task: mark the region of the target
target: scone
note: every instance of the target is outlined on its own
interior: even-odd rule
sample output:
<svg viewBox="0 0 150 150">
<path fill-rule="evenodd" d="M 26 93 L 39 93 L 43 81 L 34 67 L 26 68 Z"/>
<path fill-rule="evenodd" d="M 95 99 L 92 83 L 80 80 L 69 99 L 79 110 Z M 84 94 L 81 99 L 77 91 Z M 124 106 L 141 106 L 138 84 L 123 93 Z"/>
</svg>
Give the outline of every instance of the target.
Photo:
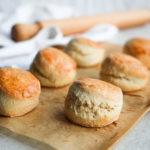
<svg viewBox="0 0 150 150">
<path fill-rule="evenodd" d="M 142 38 L 135 38 L 130 40 L 125 44 L 124 49 L 124 53 L 126 53 L 135 57 L 144 63 L 148 68 L 149 70 L 150 68 L 150 40 Z"/>
<path fill-rule="evenodd" d="M 42 50 L 37 54 L 31 65 L 30 70 L 39 80 L 42 86 L 49 87 L 61 87 L 70 83 L 73 82 L 76 75 L 76 64 L 74 60 L 69 56 L 60 50 L 55 48 L 50 47 Z"/>
<path fill-rule="evenodd" d="M 73 58 L 76 62 L 78 66 L 83 67 L 88 67 L 93 66 L 102 62 L 104 57 L 104 50 L 100 44 L 90 40 L 83 38 L 76 38 L 72 40 L 71 40 L 65 48 L 65 52 Z"/>
<path fill-rule="evenodd" d="M 67 96 L 65 102 L 65 113 L 68 119 L 77 124 L 87 127 L 102 127 L 112 123 L 113 122 L 117 120 L 118 120 L 122 108 L 123 102 L 123 96 L 122 92 L 120 88 L 106 82 L 100 80 L 88 78 L 82 78 L 80 79 L 75 81 L 70 88 Z"/>
<path fill-rule="evenodd" d="M 120 87 L 123 91 L 133 91 L 138 90 L 144 88 L 147 83 L 149 75 L 149 72 L 146 66 L 141 62 L 135 58 L 126 54 L 120 53 L 115 53 L 113 54 L 112 54 L 104 60 L 104 61 L 101 68 L 100 74 L 100 78 L 115 85 Z"/>
<path fill-rule="evenodd" d="M 39 97 L 41 89 L 40 88 L 40 83 L 30 72 L 18 69 L 10 68 L 1 68 L 0 71 L 0 115 L 9 116 L 11 117 L 24 115 L 25 114 L 33 109 L 38 105 L 39 101 Z"/>
</svg>

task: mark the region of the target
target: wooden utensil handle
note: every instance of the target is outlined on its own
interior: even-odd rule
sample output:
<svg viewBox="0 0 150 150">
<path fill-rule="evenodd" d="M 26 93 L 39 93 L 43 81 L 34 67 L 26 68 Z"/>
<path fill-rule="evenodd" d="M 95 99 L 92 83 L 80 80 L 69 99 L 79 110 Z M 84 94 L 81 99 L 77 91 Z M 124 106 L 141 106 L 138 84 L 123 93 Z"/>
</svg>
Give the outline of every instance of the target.
<svg viewBox="0 0 150 150">
<path fill-rule="evenodd" d="M 13 26 L 11 34 L 12 35 L 12 39 L 16 41 L 21 41 L 26 40 L 32 37 L 42 28 L 46 26 L 53 25 L 54 25 L 60 28 L 60 29 L 65 36 L 68 35 L 72 34 L 81 33 L 85 31 L 93 26 L 97 24 L 104 23 L 110 23 L 115 25 L 119 28 L 121 29 L 131 27 L 140 25 L 146 23 L 150 21 L 150 11 L 147 9 L 143 9 L 145 10 L 139 10 L 120 12 L 107 14 L 91 16 L 75 18 L 63 19 L 59 20 L 55 20 L 41 21 L 34 24 L 17 24 Z"/>
</svg>

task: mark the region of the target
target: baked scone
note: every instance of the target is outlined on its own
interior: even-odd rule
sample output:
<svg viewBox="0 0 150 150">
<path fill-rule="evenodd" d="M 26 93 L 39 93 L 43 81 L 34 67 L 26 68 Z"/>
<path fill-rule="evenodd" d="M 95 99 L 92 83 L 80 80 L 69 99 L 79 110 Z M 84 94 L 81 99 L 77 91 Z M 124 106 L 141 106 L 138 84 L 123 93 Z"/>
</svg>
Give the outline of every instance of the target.
<svg viewBox="0 0 150 150">
<path fill-rule="evenodd" d="M 150 40 L 143 38 L 136 38 L 132 39 L 128 41 L 127 42 L 124 47 L 124 53 L 126 53 L 135 57 L 144 63 L 148 68 L 149 70 L 150 68 Z"/>
<path fill-rule="evenodd" d="M 49 87 L 60 87 L 68 84 L 72 82 L 73 82 L 74 79 L 76 75 L 76 64 L 74 60 L 69 56 L 60 50 L 55 48 L 50 47 L 42 50 L 37 54 L 31 65 L 30 70 L 39 80 L 42 86 Z"/>
<path fill-rule="evenodd" d="M 126 54 L 120 53 L 115 53 L 106 58 L 102 64 L 101 70 L 100 73 L 100 78 L 115 85 L 120 87 L 123 91 L 133 91 L 138 90 L 144 88 L 147 83 L 149 75 L 149 72 L 146 66 L 141 62 L 137 59 L 133 57 Z"/>
<path fill-rule="evenodd" d="M 0 115 L 9 116 L 11 117 L 24 115 L 25 114 L 33 109 L 38 105 L 39 101 L 39 97 L 41 89 L 40 87 L 40 83 L 30 72 L 18 69 L 10 68 L 1 68 L 0 71 Z"/>
<path fill-rule="evenodd" d="M 118 120 L 122 108 L 123 102 L 123 96 L 122 92 L 120 88 L 106 82 L 100 80 L 88 78 L 82 78 L 80 79 L 75 81 L 70 88 L 65 102 L 65 113 L 67 118 L 73 122 L 80 125 L 87 127 L 102 127 L 112 123 L 113 122 L 117 120 Z"/>
<path fill-rule="evenodd" d="M 90 40 L 83 38 L 74 38 L 76 39 L 72 39 L 65 48 L 65 52 L 73 58 L 76 62 L 78 66 L 83 67 L 88 67 L 93 66 L 102 62 L 104 58 L 104 50 L 100 44 Z"/>
</svg>

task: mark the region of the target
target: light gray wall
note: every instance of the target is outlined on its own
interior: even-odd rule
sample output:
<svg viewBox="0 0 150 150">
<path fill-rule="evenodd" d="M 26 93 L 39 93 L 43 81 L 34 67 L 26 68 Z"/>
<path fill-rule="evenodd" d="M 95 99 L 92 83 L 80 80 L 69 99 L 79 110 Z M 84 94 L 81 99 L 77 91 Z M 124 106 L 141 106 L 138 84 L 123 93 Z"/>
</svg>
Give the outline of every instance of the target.
<svg viewBox="0 0 150 150">
<path fill-rule="evenodd" d="M 140 8 L 150 8 L 150 0 L 0 0 L 0 11 L 4 10 L 8 11 L 12 9 L 13 8 L 17 7 L 17 5 L 25 3 L 33 2 L 40 3 L 38 2 L 46 3 L 50 2 L 51 3 L 61 5 L 68 5 L 76 9 L 76 13 L 82 15 L 95 14 L 108 12 L 124 10 Z"/>
</svg>

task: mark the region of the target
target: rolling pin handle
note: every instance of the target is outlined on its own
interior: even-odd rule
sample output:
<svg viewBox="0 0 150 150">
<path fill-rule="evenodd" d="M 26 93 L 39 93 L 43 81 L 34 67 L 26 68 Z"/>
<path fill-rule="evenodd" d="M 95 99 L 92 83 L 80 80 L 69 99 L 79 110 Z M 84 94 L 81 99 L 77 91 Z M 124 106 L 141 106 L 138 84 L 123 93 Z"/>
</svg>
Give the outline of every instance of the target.
<svg viewBox="0 0 150 150">
<path fill-rule="evenodd" d="M 11 36 L 13 40 L 18 42 L 19 41 L 27 40 L 31 38 L 38 33 L 41 28 L 40 27 L 38 23 L 34 23 L 36 24 L 15 24 L 12 28 L 11 32 Z"/>
</svg>

